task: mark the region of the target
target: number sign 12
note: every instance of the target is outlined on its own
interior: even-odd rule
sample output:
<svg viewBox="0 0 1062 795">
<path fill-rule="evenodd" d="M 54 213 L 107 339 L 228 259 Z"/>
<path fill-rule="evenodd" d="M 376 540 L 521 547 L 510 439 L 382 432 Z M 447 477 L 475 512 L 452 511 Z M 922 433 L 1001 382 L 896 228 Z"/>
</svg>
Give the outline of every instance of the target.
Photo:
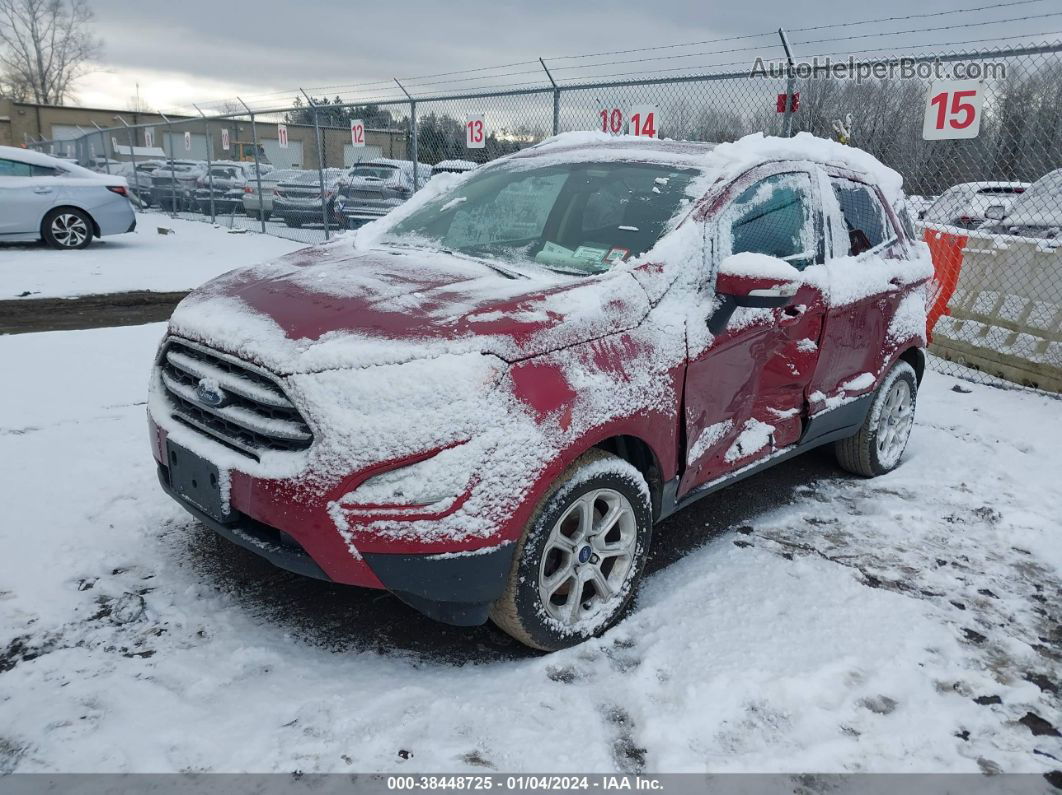
<svg viewBox="0 0 1062 795">
<path fill-rule="evenodd" d="M 468 116 L 466 122 L 466 148 L 472 149 L 485 147 L 485 133 L 484 116 L 481 114 Z"/>
<path fill-rule="evenodd" d="M 967 139 L 975 138 L 979 133 L 984 95 L 982 84 L 976 80 L 950 80 L 933 82 L 927 99 L 923 127 L 923 140 Z"/>
<path fill-rule="evenodd" d="M 365 146 L 365 126 L 363 120 L 355 119 L 350 121 L 351 139 L 353 147 L 361 147 Z"/>
</svg>

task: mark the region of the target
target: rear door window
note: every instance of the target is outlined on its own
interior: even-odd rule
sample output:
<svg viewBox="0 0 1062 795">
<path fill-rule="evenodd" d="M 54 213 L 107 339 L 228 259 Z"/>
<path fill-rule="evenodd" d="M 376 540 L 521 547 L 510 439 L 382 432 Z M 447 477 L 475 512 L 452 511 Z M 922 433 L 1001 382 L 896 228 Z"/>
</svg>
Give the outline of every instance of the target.
<svg viewBox="0 0 1062 795">
<path fill-rule="evenodd" d="M 848 255 L 855 256 L 880 245 L 895 236 L 884 209 L 875 192 L 866 185 L 855 181 L 841 178 L 831 178 L 830 182 L 835 196 L 838 201 L 849 239 Z"/>
<path fill-rule="evenodd" d="M 735 198 L 724 216 L 723 229 L 723 251 L 732 254 L 748 252 L 759 253 L 783 259 L 801 270 L 814 262 L 818 254 L 814 218 L 814 202 L 810 175 L 801 171 L 772 175 L 751 185 Z"/>
</svg>

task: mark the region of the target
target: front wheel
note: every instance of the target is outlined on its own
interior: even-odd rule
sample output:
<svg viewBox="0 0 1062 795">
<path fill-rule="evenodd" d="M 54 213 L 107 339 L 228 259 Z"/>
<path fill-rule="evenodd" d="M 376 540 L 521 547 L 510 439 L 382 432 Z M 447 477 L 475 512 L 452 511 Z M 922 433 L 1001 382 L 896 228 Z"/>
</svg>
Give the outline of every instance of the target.
<svg viewBox="0 0 1062 795">
<path fill-rule="evenodd" d="M 611 454 L 596 449 L 582 456 L 556 481 L 533 516 L 518 543 L 505 592 L 492 607 L 490 616 L 496 625 L 522 643 L 549 652 L 574 645 L 600 634 L 617 621 L 632 596 L 646 559 L 652 532 L 652 513 L 649 489 L 643 476 L 634 466 Z"/>
<path fill-rule="evenodd" d="M 918 385 L 916 373 L 911 365 L 904 361 L 898 361 L 888 372 L 873 395 L 870 409 L 858 433 L 835 443 L 835 454 L 841 467 L 855 474 L 871 477 L 884 474 L 898 467 L 913 426 Z"/>
<path fill-rule="evenodd" d="M 90 244 L 93 236 L 93 227 L 91 219 L 81 210 L 74 208 L 59 208 L 48 213 L 42 223 L 42 236 L 46 243 L 53 248 L 65 250 L 83 249 Z"/>
</svg>

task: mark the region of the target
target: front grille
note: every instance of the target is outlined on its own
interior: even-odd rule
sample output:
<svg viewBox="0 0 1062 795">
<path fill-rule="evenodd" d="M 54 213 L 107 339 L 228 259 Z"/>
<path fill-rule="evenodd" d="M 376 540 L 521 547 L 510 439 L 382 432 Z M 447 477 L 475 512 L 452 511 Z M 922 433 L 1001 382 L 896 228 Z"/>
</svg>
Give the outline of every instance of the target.
<svg viewBox="0 0 1062 795">
<path fill-rule="evenodd" d="M 265 451 L 297 451 L 306 449 L 312 444 L 313 436 L 308 425 L 274 379 L 264 372 L 235 358 L 183 340 L 172 338 L 167 341 L 159 360 L 161 380 L 172 407 L 172 417 L 229 447 L 256 459 Z M 198 399 L 197 390 L 204 378 L 216 383 L 224 395 L 224 401 L 219 406 L 210 406 Z"/>
</svg>

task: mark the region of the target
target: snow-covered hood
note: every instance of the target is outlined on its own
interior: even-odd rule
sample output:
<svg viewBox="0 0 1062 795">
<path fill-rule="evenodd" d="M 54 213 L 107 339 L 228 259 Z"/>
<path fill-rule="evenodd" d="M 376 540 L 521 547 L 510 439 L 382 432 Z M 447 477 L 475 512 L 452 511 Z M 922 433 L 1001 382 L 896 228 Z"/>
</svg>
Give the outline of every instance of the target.
<svg viewBox="0 0 1062 795">
<path fill-rule="evenodd" d="M 232 272 L 195 291 L 178 306 L 170 322 L 172 332 L 260 364 L 280 374 L 391 364 L 448 354 L 488 353 L 513 362 L 636 327 L 651 308 L 645 291 L 631 272 L 618 272 L 585 278 L 547 274 L 509 280 L 478 261 L 436 252 L 378 248 L 359 252 L 344 244 L 298 251 L 272 263 Z"/>
</svg>

